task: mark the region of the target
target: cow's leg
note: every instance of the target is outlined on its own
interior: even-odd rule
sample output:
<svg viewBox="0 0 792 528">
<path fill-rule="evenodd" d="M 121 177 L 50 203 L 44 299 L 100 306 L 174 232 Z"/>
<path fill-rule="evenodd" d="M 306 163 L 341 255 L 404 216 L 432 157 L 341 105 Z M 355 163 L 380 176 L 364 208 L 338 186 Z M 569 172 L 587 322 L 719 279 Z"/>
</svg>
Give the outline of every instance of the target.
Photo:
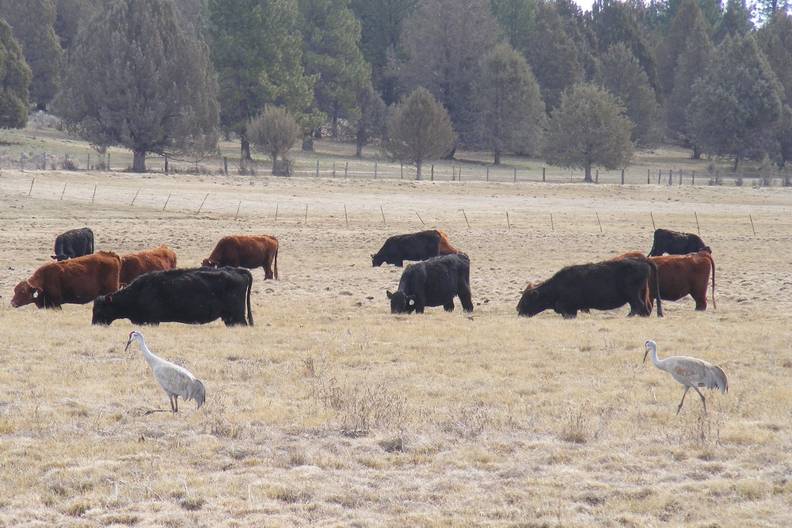
<svg viewBox="0 0 792 528">
<path fill-rule="evenodd" d="M 397 260 L 394 264 L 398 267 L 403 267 L 403 260 Z"/>
<path fill-rule="evenodd" d="M 687 385 L 683 394 L 682 400 L 681 400 L 679 405 L 678 406 L 677 412 L 676 414 L 678 415 L 683 405 L 685 397 L 690 387 L 688 386 Z"/>
<path fill-rule="evenodd" d="M 696 311 L 705 311 L 707 308 L 707 286 L 705 282 L 703 289 L 694 290 L 691 295 L 694 299 L 696 303 Z"/>
<path fill-rule="evenodd" d="M 631 310 L 629 316 L 638 315 L 644 317 L 650 316 L 646 301 L 640 294 L 637 293 L 629 297 L 629 302 Z"/>
<path fill-rule="evenodd" d="M 425 303 L 426 305 L 425 300 L 423 296 L 421 295 L 416 295 L 414 301 L 414 309 L 416 313 L 420 313 L 420 314 L 424 313 Z"/>
<path fill-rule="evenodd" d="M 449 312 L 453 312 L 455 307 L 454 304 L 453 298 L 450 299 L 450 300 L 443 305 L 445 311 Z"/>
<path fill-rule="evenodd" d="M 271 279 L 275 278 L 272 270 L 271 263 L 270 261 L 266 261 L 264 265 L 263 264 L 263 268 L 265 272 L 265 280 Z"/>
<path fill-rule="evenodd" d="M 473 312 L 473 307 L 472 298 L 470 289 L 465 285 L 460 287 L 458 295 L 464 311 L 467 312 Z"/>
</svg>

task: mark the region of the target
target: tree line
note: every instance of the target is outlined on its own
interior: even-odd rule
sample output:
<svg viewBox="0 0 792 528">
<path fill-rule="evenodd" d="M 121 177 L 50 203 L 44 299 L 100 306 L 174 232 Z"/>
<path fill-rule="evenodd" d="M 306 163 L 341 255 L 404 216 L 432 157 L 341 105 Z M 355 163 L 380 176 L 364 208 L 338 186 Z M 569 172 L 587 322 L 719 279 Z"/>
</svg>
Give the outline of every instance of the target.
<svg viewBox="0 0 792 528">
<path fill-rule="evenodd" d="M 24 127 L 30 108 L 48 110 L 61 118 L 69 131 L 91 142 L 99 151 L 115 145 L 133 150 L 133 170 L 144 171 L 146 154 L 213 153 L 220 135 L 239 140 L 242 169 L 251 157 L 251 146 L 272 157 L 274 171 L 288 170 L 287 151 L 301 141 L 303 149 L 311 149 L 314 138 L 327 135 L 355 141 L 358 156 L 376 140 L 392 158 L 416 165 L 419 177 L 425 160 L 454 156 L 458 148 L 488 150 L 497 165 L 505 154 L 545 157 L 550 164 L 583 169 L 589 181 L 592 167 L 619 168 L 628 164 L 634 149 L 668 141 L 689 148 L 693 159 L 704 155 L 730 158 L 736 170 L 745 159 L 784 167 L 792 157 L 792 18 L 787 0 L 761 0 L 749 8 L 743 0 L 628 0 L 597 0 L 587 13 L 568 0 L 0 0 L 0 127 Z"/>
</svg>

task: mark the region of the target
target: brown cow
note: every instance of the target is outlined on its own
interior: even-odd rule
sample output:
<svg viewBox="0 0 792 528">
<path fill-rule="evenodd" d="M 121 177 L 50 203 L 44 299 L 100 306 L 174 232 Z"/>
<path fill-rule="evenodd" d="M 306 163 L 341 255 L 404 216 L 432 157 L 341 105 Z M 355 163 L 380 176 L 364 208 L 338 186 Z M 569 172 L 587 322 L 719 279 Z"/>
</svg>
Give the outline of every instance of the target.
<svg viewBox="0 0 792 528">
<path fill-rule="evenodd" d="M 65 303 L 82 304 L 91 302 L 100 295 L 112 293 L 118 290 L 121 265 L 121 258 L 113 252 L 101 251 L 97 253 L 63 261 L 48 263 L 38 268 L 30 278 L 16 285 L 11 305 L 16 308 L 34 302 L 38 308 L 58 308 Z"/>
<path fill-rule="evenodd" d="M 175 252 L 166 246 L 162 245 L 157 248 L 137 253 L 122 256 L 121 261 L 120 284 L 123 287 L 129 284 L 138 276 L 151 271 L 169 270 L 175 268 L 177 263 L 177 258 Z"/>
<path fill-rule="evenodd" d="M 648 257 L 651 261 L 656 263 L 658 270 L 660 297 L 664 300 L 676 301 L 688 295 L 692 296 L 696 303 L 696 310 L 707 310 L 707 289 L 711 268 L 712 272 L 712 297 L 713 307 L 716 308 L 715 293 L 715 264 L 709 251 L 703 250 L 696 253 L 691 253 L 684 255 L 675 255 Z M 645 258 L 641 252 L 630 252 L 616 258 Z M 650 302 L 654 302 L 654 297 L 651 293 L 654 290 L 650 287 Z"/>
<path fill-rule="evenodd" d="M 237 235 L 223 237 L 217 244 L 209 257 L 202 262 L 202 266 L 209 267 L 232 266 L 252 269 L 263 266 L 265 273 L 265 279 L 278 278 L 277 258 L 279 245 L 277 238 L 268 235 L 254 236 Z"/>
</svg>

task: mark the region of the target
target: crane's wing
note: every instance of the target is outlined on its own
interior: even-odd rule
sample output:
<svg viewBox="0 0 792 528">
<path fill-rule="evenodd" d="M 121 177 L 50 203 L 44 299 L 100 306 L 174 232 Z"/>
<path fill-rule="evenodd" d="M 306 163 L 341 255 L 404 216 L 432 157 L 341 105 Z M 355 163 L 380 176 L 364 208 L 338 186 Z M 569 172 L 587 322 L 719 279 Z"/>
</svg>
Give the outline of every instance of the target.
<svg viewBox="0 0 792 528">
<path fill-rule="evenodd" d="M 712 389 L 719 389 L 723 393 L 728 392 L 728 380 L 726 375 L 720 367 L 716 366 L 709 366 L 707 376 L 706 387 Z"/>
<path fill-rule="evenodd" d="M 177 366 L 170 364 L 162 364 L 153 369 L 155 378 L 163 389 L 170 395 L 178 395 L 183 397 L 187 397 L 190 391 L 194 378 L 189 372 L 182 368 L 173 368 Z"/>
<path fill-rule="evenodd" d="M 196 379 L 192 382 L 190 394 L 186 399 L 194 399 L 197 404 L 197 408 L 199 408 L 204 404 L 205 400 L 205 388 L 203 384 L 200 380 Z"/>
</svg>

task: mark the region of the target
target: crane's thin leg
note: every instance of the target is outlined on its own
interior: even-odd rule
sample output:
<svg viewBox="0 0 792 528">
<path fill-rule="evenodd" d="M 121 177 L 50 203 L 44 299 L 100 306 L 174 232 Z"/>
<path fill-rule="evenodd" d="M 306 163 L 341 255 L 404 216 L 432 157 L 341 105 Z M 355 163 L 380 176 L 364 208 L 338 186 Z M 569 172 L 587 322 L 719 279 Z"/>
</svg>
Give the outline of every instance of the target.
<svg viewBox="0 0 792 528">
<path fill-rule="evenodd" d="M 676 414 L 678 415 L 683 405 L 685 397 L 690 387 L 688 386 L 686 386 L 682 399 L 678 407 L 677 412 Z"/>
<path fill-rule="evenodd" d="M 174 395 L 175 410 L 173 411 L 176 413 L 178 413 L 178 395 Z"/>
<path fill-rule="evenodd" d="M 174 404 L 173 395 L 170 395 L 169 393 L 169 400 L 172 412 L 175 412 L 174 408 Z"/>
<path fill-rule="evenodd" d="M 704 410 L 704 414 L 707 414 L 707 410 L 705 397 L 703 395 L 699 390 L 697 387 L 693 387 L 699 395 L 701 398 L 703 405 Z"/>
</svg>

